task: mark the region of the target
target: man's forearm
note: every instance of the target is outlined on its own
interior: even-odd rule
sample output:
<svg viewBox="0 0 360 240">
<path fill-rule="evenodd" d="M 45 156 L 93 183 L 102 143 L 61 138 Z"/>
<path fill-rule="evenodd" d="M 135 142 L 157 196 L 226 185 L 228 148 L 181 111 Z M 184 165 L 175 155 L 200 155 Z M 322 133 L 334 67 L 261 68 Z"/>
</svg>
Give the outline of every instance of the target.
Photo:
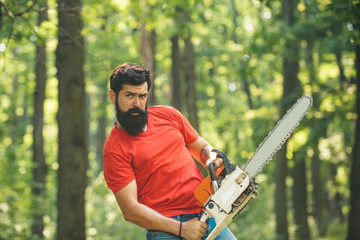
<svg viewBox="0 0 360 240">
<path fill-rule="evenodd" d="M 178 234 L 180 223 L 174 219 L 166 217 L 163 215 L 145 205 L 138 202 L 137 197 L 137 187 L 135 179 L 119 191 L 115 193 L 115 197 L 120 208 L 126 221 L 131 222 L 143 228 L 150 230 L 157 230 L 162 231 L 169 232 L 173 234 Z"/>
<path fill-rule="evenodd" d="M 180 226 L 180 222 L 174 219 L 165 216 L 146 206 L 140 203 L 138 203 L 128 209 L 124 210 L 123 209 L 123 213 L 125 220 L 133 223 L 139 226 L 148 230 L 155 230 L 167 232 L 171 233 L 178 236 Z"/>
<path fill-rule="evenodd" d="M 127 217 L 124 216 L 126 220 L 148 230 L 155 230 L 160 231 L 167 232 L 180 237 L 180 236 L 190 240 L 195 239 L 199 239 L 204 236 L 207 228 L 207 224 L 203 222 L 200 222 L 197 218 L 181 223 L 175 219 L 164 216 L 152 209 L 142 204 L 138 203 L 136 209 L 130 210 L 132 214 L 127 214 Z M 180 225 L 183 227 L 180 230 Z"/>
<path fill-rule="evenodd" d="M 190 144 L 187 145 L 187 147 L 190 153 L 197 161 L 205 166 L 206 165 L 206 161 L 209 159 L 211 151 L 213 148 L 208 144 L 206 140 L 205 141 L 202 137 L 198 137 L 198 139 L 194 142 Z"/>
</svg>

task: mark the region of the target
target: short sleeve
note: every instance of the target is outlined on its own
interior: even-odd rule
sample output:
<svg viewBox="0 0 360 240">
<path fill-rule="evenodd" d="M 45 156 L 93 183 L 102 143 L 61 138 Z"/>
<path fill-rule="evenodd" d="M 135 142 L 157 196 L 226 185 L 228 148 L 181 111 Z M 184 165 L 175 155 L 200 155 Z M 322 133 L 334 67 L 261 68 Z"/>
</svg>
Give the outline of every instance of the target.
<svg viewBox="0 0 360 240">
<path fill-rule="evenodd" d="M 190 123 L 179 111 L 174 108 L 170 108 L 170 111 L 172 115 L 176 118 L 178 125 L 179 129 L 185 140 L 185 143 L 188 144 L 192 143 L 192 142 L 196 141 L 199 136 L 199 135 L 195 129 L 194 129 Z"/>
<path fill-rule="evenodd" d="M 104 146 L 103 155 L 103 164 L 104 170 L 103 172 L 106 183 L 108 187 L 114 194 L 121 189 L 126 186 L 135 179 L 134 171 L 132 165 L 132 155 L 126 151 L 123 147 L 119 147 L 119 144 L 115 147 L 117 141 L 111 141 L 110 142 L 111 138 L 106 141 Z"/>
</svg>

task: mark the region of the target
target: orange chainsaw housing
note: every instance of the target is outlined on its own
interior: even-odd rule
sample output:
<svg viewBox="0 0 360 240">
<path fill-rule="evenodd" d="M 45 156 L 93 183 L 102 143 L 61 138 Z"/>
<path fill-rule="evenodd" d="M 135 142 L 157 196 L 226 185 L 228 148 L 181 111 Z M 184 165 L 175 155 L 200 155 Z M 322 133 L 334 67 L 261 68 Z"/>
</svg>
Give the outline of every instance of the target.
<svg viewBox="0 0 360 240">
<path fill-rule="evenodd" d="M 209 198 L 210 196 L 214 194 L 214 190 L 212 184 L 212 180 L 211 182 L 210 176 L 208 176 L 202 181 L 195 191 L 194 195 L 196 199 L 200 202 L 201 205 L 204 205 Z M 215 171 L 216 178 L 218 178 L 224 169 L 225 168 L 223 164 L 222 166 Z"/>
</svg>

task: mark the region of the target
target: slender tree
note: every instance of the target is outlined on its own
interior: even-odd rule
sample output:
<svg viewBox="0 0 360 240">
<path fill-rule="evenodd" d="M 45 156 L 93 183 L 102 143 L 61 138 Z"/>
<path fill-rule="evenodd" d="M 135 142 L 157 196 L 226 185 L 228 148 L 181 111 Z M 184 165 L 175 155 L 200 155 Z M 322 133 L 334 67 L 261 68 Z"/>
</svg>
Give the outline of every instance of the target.
<svg viewBox="0 0 360 240">
<path fill-rule="evenodd" d="M 155 105 L 156 103 L 156 97 L 154 92 L 155 86 L 155 66 L 156 66 L 155 62 L 155 58 L 156 34 L 155 30 L 154 30 L 150 32 L 146 29 L 146 24 L 142 22 L 140 30 L 141 41 L 141 55 L 146 68 L 147 68 L 151 71 L 152 75 L 152 80 L 153 82 L 150 95 L 149 102 L 150 105 Z"/>
<path fill-rule="evenodd" d="M 325 236 L 327 228 L 326 214 L 325 197 L 324 183 L 321 160 L 320 157 L 319 145 L 322 137 L 326 136 L 327 126 L 327 121 L 323 119 L 312 118 L 310 126 L 312 130 L 309 139 L 309 144 L 313 150 L 313 155 L 311 158 L 311 178 L 313 186 L 312 196 L 313 202 L 313 211 L 312 213 L 316 222 L 319 237 L 320 236 Z M 318 80 L 316 74 L 316 68 L 314 58 L 314 51 L 316 40 L 322 36 L 319 32 L 307 34 L 305 38 L 306 40 L 305 58 L 306 68 L 308 72 L 310 85 L 314 86 L 318 84 Z M 312 21 L 318 14 L 319 10 L 316 2 L 305 2 L 306 7 L 305 11 L 306 15 L 306 21 Z M 313 91 L 313 111 L 319 111 L 321 101 L 319 92 Z"/>
<path fill-rule="evenodd" d="M 43 38 L 40 45 L 37 45 L 36 50 L 35 72 L 36 78 L 35 76 L 36 83 L 34 97 L 33 135 L 33 160 L 34 164 L 33 171 L 33 181 L 32 192 L 34 199 L 33 205 L 34 213 L 32 227 L 32 235 L 41 237 L 43 236 L 44 224 L 43 217 L 45 214 L 43 205 L 44 201 L 44 194 L 46 182 L 47 168 L 44 151 L 43 126 L 45 91 L 47 77 L 46 60 L 46 38 Z M 43 22 L 47 20 L 47 0 L 43 0 L 39 2 L 38 26 L 40 26 Z"/>
<path fill-rule="evenodd" d="M 306 177 L 306 167 L 304 155 L 305 155 L 305 148 L 302 146 L 299 152 L 294 152 L 294 158 L 295 164 L 292 170 L 292 177 L 294 181 L 294 184 L 292 188 L 292 199 L 294 211 L 294 218 L 296 226 L 295 235 L 296 239 L 310 239 L 310 232 L 308 223 L 307 218 L 308 218 L 307 205 L 307 194 L 306 188 L 307 184 Z"/>
<path fill-rule="evenodd" d="M 276 224 L 276 229 L 277 239 L 281 240 L 285 240 L 289 239 L 288 232 L 287 208 L 286 185 L 285 179 L 286 179 L 288 168 L 287 164 L 286 151 L 286 143 L 279 151 L 278 155 L 278 159 L 276 160 L 275 177 L 275 182 L 276 186 L 275 191 L 275 202 Z"/>
<path fill-rule="evenodd" d="M 356 58 L 355 62 L 356 76 L 356 110 L 357 116 L 355 130 L 355 141 L 353 149 L 353 155 L 351 171 L 350 182 L 350 192 L 351 190 L 350 199 L 350 203 L 351 209 L 349 214 L 348 225 L 347 239 L 350 240 L 356 239 L 360 239 L 360 230 L 359 226 L 360 218 L 360 44 L 356 42 L 355 46 L 355 50 Z M 358 25 L 358 33 L 360 36 L 360 25 Z"/>
<path fill-rule="evenodd" d="M 249 69 L 248 60 L 246 59 L 241 59 L 239 62 L 239 67 L 238 65 L 239 73 L 240 77 L 244 93 L 245 93 L 247 97 L 247 101 L 249 108 L 249 109 L 253 109 L 253 102 L 250 89 L 249 79 L 249 75 L 247 72 L 248 67 Z M 235 43 L 239 44 L 238 38 L 236 32 L 236 31 L 238 27 L 238 21 L 239 13 L 237 9 L 236 1 L 234 0 L 230 0 L 231 7 L 232 13 L 232 17 L 233 27 L 232 31 L 231 38 L 234 42 Z"/>
<path fill-rule="evenodd" d="M 181 78 L 180 74 L 181 70 L 180 61 L 179 38 L 178 34 L 174 34 L 171 39 L 172 46 L 171 50 L 172 66 L 171 68 L 172 72 L 172 103 L 174 107 L 180 111 L 181 111 L 182 107 L 182 101 L 181 95 L 182 97 L 181 90 Z"/>
<path fill-rule="evenodd" d="M 195 52 L 194 47 L 192 41 L 192 35 L 190 29 L 184 33 L 184 59 L 183 69 L 186 85 L 186 106 L 187 108 L 189 121 L 196 130 L 199 131 L 199 127 L 197 107 L 197 103 L 196 84 L 197 80 L 195 68 Z M 183 10 L 183 17 L 185 24 L 189 24 L 191 21 L 189 14 L 186 10 Z"/>
<path fill-rule="evenodd" d="M 298 239 L 310 239 L 310 233 L 307 219 L 308 215 L 307 210 L 306 171 L 305 156 L 304 158 L 305 152 L 302 146 L 299 152 L 294 152 L 294 166 L 292 169 L 292 177 L 294 181 L 292 188 L 292 198 L 294 214 L 294 219 L 296 227 L 295 236 Z M 296 36 L 294 36 L 285 38 L 285 46 L 283 58 L 283 89 L 282 110 L 286 111 L 295 100 L 301 96 L 302 92 L 301 84 L 298 78 L 299 68 L 299 41 Z M 283 20 L 290 30 L 296 23 L 295 13 L 297 8 L 297 0 L 286 0 L 282 2 L 282 14 Z M 284 164 L 286 164 L 287 156 L 282 154 Z"/>
<path fill-rule="evenodd" d="M 184 40 L 185 42 L 185 54 L 184 73 L 186 81 L 186 103 L 189 115 L 189 120 L 193 127 L 198 131 L 199 131 L 199 125 L 197 112 L 196 89 L 196 83 L 197 77 L 196 79 L 195 64 L 195 56 L 194 47 L 191 40 L 191 35 L 187 36 Z"/>
<path fill-rule="evenodd" d="M 85 229 L 85 191 L 87 183 L 87 177 L 86 172 L 88 164 L 87 153 L 87 125 L 84 69 L 84 41 L 81 33 L 82 27 L 81 4 L 81 0 L 58 0 L 58 18 L 59 22 L 58 35 L 58 43 L 56 51 L 56 62 L 58 82 L 58 95 L 59 107 L 57 115 L 59 130 L 59 151 L 58 158 L 59 162 L 58 177 L 58 184 L 57 207 L 58 211 L 57 230 L 57 240 L 68 239 L 80 240 L 86 238 Z"/>
<path fill-rule="evenodd" d="M 327 229 L 328 219 L 327 221 L 328 212 L 326 208 L 326 200 L 324 182 L 324 167 L 322 164 L 320 156 L 321 153 L 320 148 L 320 141 L 325 137 L 327 132 L 328 122 L 327 118 L 323 118 L 319 119 L 313 118 L 311 121 L 311 133 L 309 137 L 309 144 L 313 150 L 313 155 L 311 158 L 311 176 L 313 187 L 312 195 L 313 203 L 313 210 L 312 214 L 316 222 L 318 233 L 319 236 L 325 236 Z M 313 111 L 319 111 L 321 101 L 319 92 L 313 94 Z M 312 68 L 312 63 L 309 62 L 310 72 Z"/>
<path fill-rule="evenodd" d="M 286 185 L 286 178 L 288 170 L 288 161 L 286 151 L 287 142 L 283 147 L 279 154 L 279 158 L 276 162 L 275 177 L 275 185 L 276 183 L 275 195 L 276 228 L 276 232 L 279 239 L 289 239 L 288 229 L 287 210 Z M 298 42 L 287 38 L 285 41 L 285 46 L 283 58 L 283 91 L 282 104 L 281 108 L 283 114 L 287 110 L 298 96 L 298 92 L 300 87 L 300 83 L 297 75 L 299 70 L 298 59 Z M 296 6 L 296 0 L 284 0 L 282 3 L 282 16 L 283 20 L 289 28 L 294 24 L 295 20 L 294 13 Z M 300 169 L 300 165 L 295 165 L 295 171 Z M 294 173 L 294 176 L 298 176 L 301 177 L 300 173 Z M 297 160 L 295 164 L 301 164 Z"/>
<path fill-rule="evenodd" d="M 108 94 L 105 90 L 103 92 L 99 94 L 100 102 L 100 106 L 98 107 L 97 126 L 96 136 L 95 139 L 96 157 L 98 165 L 98 168 L 96 172 L 96 176 L 98 176 L 103 170 L 103 147 L 106 140 L 106 134 L 107 134 L 105 130 L 107 125 L 107 120 L 106 107 L 109 103 L 108 102 Z M 99 84 L 99 89 L 103 89 L 102 90 L 106 89 L 106 88 L 105 84 Z"/>
</svg>

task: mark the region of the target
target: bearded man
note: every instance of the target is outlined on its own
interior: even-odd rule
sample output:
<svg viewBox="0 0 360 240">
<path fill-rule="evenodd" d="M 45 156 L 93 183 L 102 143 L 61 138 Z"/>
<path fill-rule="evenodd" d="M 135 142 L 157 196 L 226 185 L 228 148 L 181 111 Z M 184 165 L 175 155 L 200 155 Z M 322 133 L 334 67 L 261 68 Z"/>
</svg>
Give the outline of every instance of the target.
<svg viewBox="0 0 360 240">
<path fill-rule="evenodd" d="M 185 117 L 172 107 L 162 106 L 156 106 L 148 107 L 148 96 L 151 85 L 150 71 L 132 63 L 125 63 L 115 68 L 110 77 L 110 86 L 109 95 L 111 102 L 115 105 L 116 121 L 105 143 L 103 152 L 104 176 L 107 184 L 114 194 L 125 219 L 147 230 L 147 239 L 202 239 L 207 236 L 215 225 L 212 219 L 207 224 L 198 220 L 201 210 L 201 206 L 194 196 L 194 192 L 198 185 L 202 182 L 203 178 L 192 157 L 207 167 L 211 161 L 215 163 L 216 168 L 223 164 L 221 158 L 210 159 L 210 153 L 213 149 L 193 128 Z M 226 227 L 216 239 L 236 239 Z"/>
</svg>

